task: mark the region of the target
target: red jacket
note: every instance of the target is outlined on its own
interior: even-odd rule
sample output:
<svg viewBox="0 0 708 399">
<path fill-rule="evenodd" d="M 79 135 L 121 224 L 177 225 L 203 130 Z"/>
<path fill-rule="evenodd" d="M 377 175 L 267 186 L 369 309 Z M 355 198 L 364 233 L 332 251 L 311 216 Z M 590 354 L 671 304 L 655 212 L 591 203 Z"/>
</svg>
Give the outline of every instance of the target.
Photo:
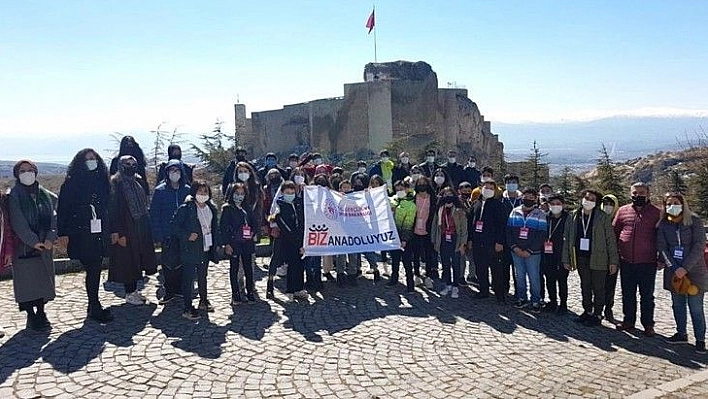
<svg viewBox="0 0 708 399">
<path fill-rule="evenodd" d="M 14 252 L 14 243 L 15 241 L 14 234 L 10 226 L 8 214 L 4 210 L 0 208 L 0 274 L 6 270 L 4 263 L 4 258 L 8 255 L 12 256 Z"/>
<path fill-rule="evenodd" d="M 618 242 L 618 248 L 621 261 L 628 263 L 656 263 L 657 259 L 656 231 L 656 227 L 660 218 L 660 211 L 655 205 L 647 204 L 639 213 L 633 205 L 629 204 L 623 206 L 618 210 L 613 222 L 614 229 Z"/>
</svg>

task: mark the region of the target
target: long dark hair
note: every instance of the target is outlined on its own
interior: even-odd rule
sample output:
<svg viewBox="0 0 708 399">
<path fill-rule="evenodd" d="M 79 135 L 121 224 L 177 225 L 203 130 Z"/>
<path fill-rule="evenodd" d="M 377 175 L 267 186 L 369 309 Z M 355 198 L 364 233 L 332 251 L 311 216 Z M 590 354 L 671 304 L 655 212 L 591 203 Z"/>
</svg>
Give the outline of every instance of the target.
<svg viewBox="0 0 708 399">
<path fill-rule="evenodd" d="M 147 163 L 145 156 L 143 151 L 139 145 L 135 140 L 133 136 L 127 135 L 122 138 L 120 143 L 119 152 L 117 158 L 119 158 L 124 155 L 131 155 L 137 160 L 138 166 L 142 168 L 146 167 Z"/>
<path fill-rule="evenodd" d="M 240 161 L 241 162 L 237 162 L 234 172 L 233 181 L 240 182 L 238 178 L 238 168 L 247 169 L 249 172 L 249 179 L 245 182 L 244 182 L 248 189 L 247 190 L 246 200 L 253 206 L 262 198 L 261 193 L 259 180 L 257 174 L 253 168 L 249 163 Z"/>
<path fill-rule="evenodd" d="M 249 190 L 247 185 L 241 182 L 234 182 L 230 183 L 227 189 L 225 199 L 230 205 L 235 206 L 234 199 L 233 201 L 233 196 L 236 190 L 240 188 L 244 189 L 244 203 L 251 206 L 254 204 L 248 204 L 249 196 Z"/>
<path fill-rule="evenodd" d="M 98 152 L 91 148 L 85 148 L 76 153 L 69 165 L 66 174 L 67 175 L 66 179 L 77 178 L 81 178 L 91 171 L 87 170 L 86 161 L 86 155 L 89 153 L 93 153 L 96 157 L 98 165 L 96 172 L 98 173 L 103 182 L 104 178 L 107 183 L 109 176 L 108 169 L 103 159 Z"/>
</svg>

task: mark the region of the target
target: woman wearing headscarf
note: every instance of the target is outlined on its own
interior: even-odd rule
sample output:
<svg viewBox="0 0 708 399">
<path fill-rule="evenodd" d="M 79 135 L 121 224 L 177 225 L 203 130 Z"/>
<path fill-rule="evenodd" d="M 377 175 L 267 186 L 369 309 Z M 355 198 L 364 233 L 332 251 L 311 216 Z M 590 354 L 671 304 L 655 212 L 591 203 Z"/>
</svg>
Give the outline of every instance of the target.
<svg viewBox="0 0 708 399">
<path fill-rule="evenodd" d="M 109 281 L 124 284 L 126 294 L 125 298 L 127 303 L 134 305 L 145 305 L 146 299 L 137 289 L 137 282 L 142 276 L 143 270 L 147 274 L 156 274 L 156 261 L 147 203 L 147 197 L 136 175 L 139 165 L 138 161 L 132 156 L 126 155 L 120 158 L 117 173 L 111 177 L 111 191 L 108 211 L 111 243 L 109 252 L 110 256 Z"/>
<path fill-rule="evenodd" d="M 67 248 L 69 257 L 80 261 L 86 271 L 85 286 L 88 299 L 87 314 L 89 318 L 104 323 L 113 320 L 109 310 L 102 307 L 98 297 L 103 258 L 108 240 L 108 204 L 110 188 L 109 183 L 108 170 L 103 160 L 95 150 L 88 148 L 78 152 L 69 165 L 65 181 L 61 187 L 58 204 L 57 219 L 59 242 Z"/>
<path fill-rule="evenodd" d="M 14 251 L 15 237 L 10 225 L 7 209 L 7 197 L 2 193 L 0 193 L 0 275 L 12 267 L 12 260 Z M 4 337 L 5 333 L 0 325 L 0 338 Z"/>
<path fill-rule="evenodd" d="M 9 213 L 11 225 L 16 236 L 13 261 L 13 284 L 15 299 L 21 311 L 27 312 L 27 327 L 36 330 L 48 329 L 51 325 L 44 310 L 45 304 L 55 298 L 55 274 L 52 256 L 53 242 L 57 240 L 56 228 L 56 220 L 51 193 L 36 182 L 38 168 L 32 161 L 22 160 L 14 165 L 13 174 L 17 180 L 9 195 Z"/>
<path fill-rule="evenodd" d="M 119 171 L 120 158 L 126 155 L 130 155 L 136 160 L 137 164 L 135 175 L 138 176 L 137 180 L 143 189 L 146 195 L 149 195 L 149 187 L 148 187 L 146 171 L 147 162 L 142 149 L 132 136 L 124 136 L 121 140 L 118 155 L 112 159 L 109 171 L 111 176 L 112 175 Z"/>
</svg>

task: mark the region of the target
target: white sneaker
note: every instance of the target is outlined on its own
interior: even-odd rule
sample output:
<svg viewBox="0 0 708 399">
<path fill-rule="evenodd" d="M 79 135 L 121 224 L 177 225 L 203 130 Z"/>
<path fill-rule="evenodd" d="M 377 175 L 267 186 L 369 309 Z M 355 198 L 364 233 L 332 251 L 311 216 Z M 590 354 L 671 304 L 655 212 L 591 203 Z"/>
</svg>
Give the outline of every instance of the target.
<svg viewBox="0 0 708 399">
<path fill-rule="evenodd" d="M 138 291 L 125 295 L 125 297 L 126 303 L 137 306 L 146 304 L 145 303 L 145 302 L 138 294 L 137 296 L 137 292 Z"/>
<path fill-rule="evenodd" d="M 434 284 L 432 279 L 430 277 L 426 277 L 425 280 L 425 287 L 428 289 L 432 289 L 434 288 Z"/>
<path fill-rule="evenodd" d="M 391 276 L 391 266 L 385 263 L 384 262 L 383 268 L 384 270 L 383 275 L 388 277 Z"/>
<path fill-rule="evenodd" d="M 457 287 L 452 287 L 451 294 L 451 298 L 455 299 L 459 298 L 459 288 Z"/>
<path fill-rule="evenodd" d="M 288 293 L 287 295 L 286 293 L 287 302 L 293 302 L 294 300 L 294 295 L 290 293 Z"/>
<path fill-rule="evenodd" d="M 452 288 L 452 286 L 446 286 L 440 291 L 440 295 L 443 296 L 445 296 L 449 294 L 451 292 Z"/>
<path fill-rule="evenodd" d="M 415 276 L 415 286 L 419 286 L 423 285 L 423 281 L 421 277 L 417 276 Z"/>
<path fill-rule="evenodd" d="M 276 275 L 280 277 L 284 277 L 287 276 L 288 265 L 286 264 L 281 265 L 283 266 L 278 267 L 276 271 Z"/>
<path fill-rule="evenodd" d="M 294 293 L 294 297 L 298 298 L 299 299 L 306 299 L 309 297 L 309 293 L 305 290 L 302 290 Z"/>
</svg>

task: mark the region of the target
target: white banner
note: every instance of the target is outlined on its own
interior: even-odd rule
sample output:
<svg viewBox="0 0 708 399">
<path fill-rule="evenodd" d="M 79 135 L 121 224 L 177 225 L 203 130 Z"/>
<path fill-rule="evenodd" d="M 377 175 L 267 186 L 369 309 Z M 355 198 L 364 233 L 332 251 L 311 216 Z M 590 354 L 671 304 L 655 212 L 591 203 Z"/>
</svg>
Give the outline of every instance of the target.
<svg viewBox="0 0 708 399">
<path fill-rule="evenodd" d="M 397 250 L 401 245 L 390 206 L 390 202 L 384 186 L 356 192 L 347 195 L 318 186 L 306 186 L 304 194 L 305 233 L 303 246 L 306 256 L 315 256 Z"/>
</svg>

